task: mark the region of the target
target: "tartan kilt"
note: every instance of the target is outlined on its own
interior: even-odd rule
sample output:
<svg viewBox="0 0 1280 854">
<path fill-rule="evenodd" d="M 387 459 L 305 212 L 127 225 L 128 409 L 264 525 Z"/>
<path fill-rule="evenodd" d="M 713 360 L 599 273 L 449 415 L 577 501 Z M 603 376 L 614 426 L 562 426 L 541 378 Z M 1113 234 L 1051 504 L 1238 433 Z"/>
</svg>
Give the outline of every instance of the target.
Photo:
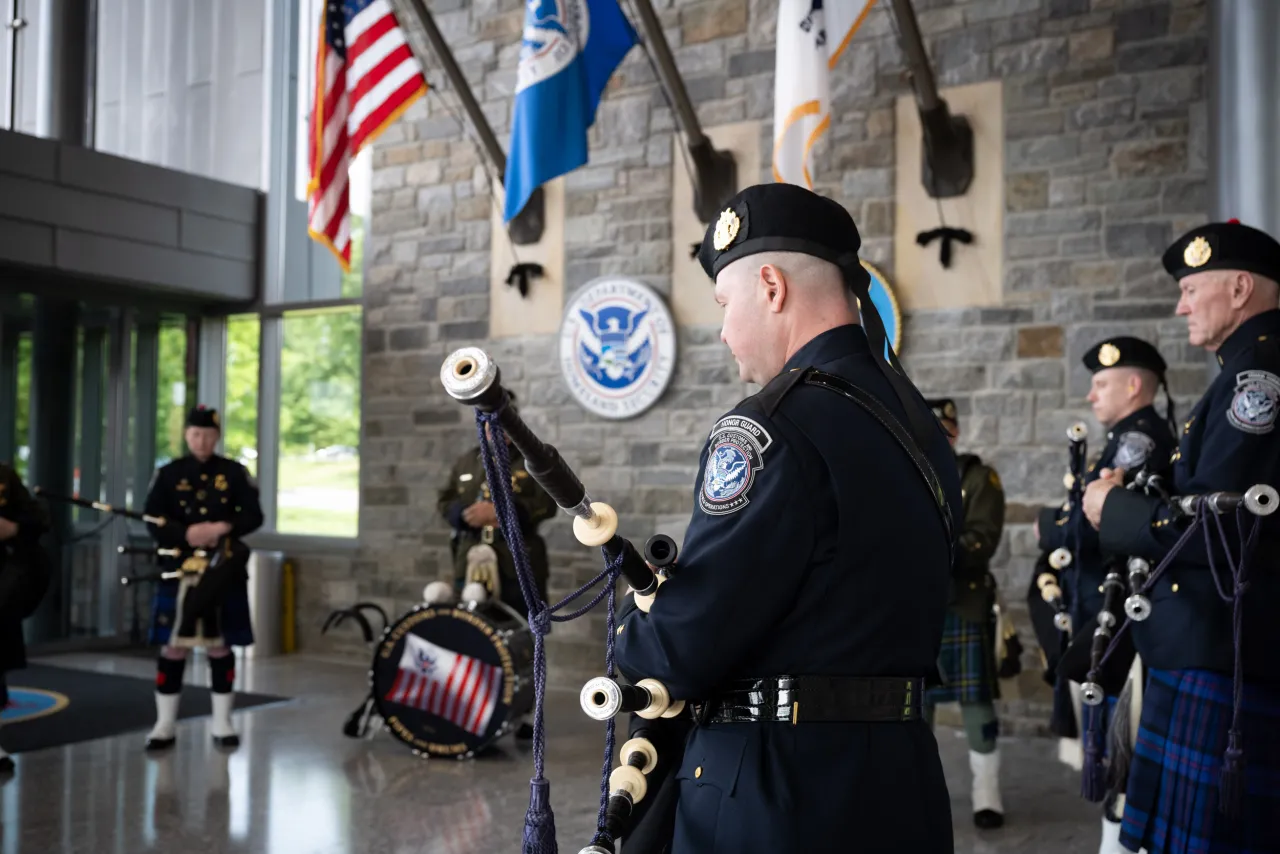
<svg viewBox="0 0 1280 854">
<path fill-rule="evenodd" d="M 1244 762 L 1245 793 L 1239 818 L 1232 820 L 1219 811 L 1219 780 L 1231 722 L 1233 682 L 1230 675 L 1198 670 L 1166 671 L 1151 669 L 1146 686 L 1137 741 L 1130 771 L 1120 842 L 1131 850 L 1145 849 L 1150 854 L 1277 854 L 1280 850 L 1280 685 L 1244 684 L 1240 714 L 1240 724 Z"/>
<path fill-rule="evenodd" d="M 963 703 L 986 703 L 1000 698 L 994 647 L 994 620 L 979 622 L 969 621 L 948 610 L 945 620 L 938 662 L 944 685 L 927 690 L 923 701 L 928 705 L 957 701 Z"/>
<path fill-rule="evenodd" d="M 254 641 L 248 598 L 247 581 L 231 584 L 222 604 L 219 627 L 226 646 L 246 647 L 253 645 Z M 177 601 L 180 583 L 177 579 L 161 580 L 157 585 L 152 605 L 152 613 L 147 642 L 152 645 L 163 646 L 169 643 L 172 629 L 177 619 Z"/>
</svg>

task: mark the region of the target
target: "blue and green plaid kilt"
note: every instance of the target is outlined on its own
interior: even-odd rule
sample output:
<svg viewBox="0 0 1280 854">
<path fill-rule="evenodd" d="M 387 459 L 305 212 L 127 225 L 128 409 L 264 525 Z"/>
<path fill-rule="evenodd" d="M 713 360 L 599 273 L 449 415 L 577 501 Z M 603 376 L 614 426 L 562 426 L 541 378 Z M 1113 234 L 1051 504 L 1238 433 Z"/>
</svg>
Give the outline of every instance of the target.
<svg viewBox="0 0 1280 854">
<path fill-rule="evenodd" d="M 248 598 L 247 583 L 232 584 L 224 599 L 220 613 L 219 628 L 227 646 L 247 647 L 253 644 L 254 640 Z M 176 616 L 177 600 L 180 582 L 176 580 L 165 580 L 158 583 L 153 601 L 148 644 L 162 646 L 168 644 Z"/>
<path fill-rule="evenodd" d="M 963 703 L 979 703 L 990 702 L 1000 696 L 995 659 L 993 621 L 979 623 L 966 620 L 948 610 L 945 620 L 938 662 L 944 685 L 927 690 L 924 703 L 931 705 L 956 701 Z"/>
<path fill-rule="evenodd" d="M 1233 683 L 1230 675 L 1197 670 L 1165 671 L 1152 669 L 1147 680 L 1137 741 L 1131 766 L 1121 836 L 1122 843 L 1131 850 L 1145 849 L 1150 854 L 1277 854 L 1280 850 L 1280 686 L 1244 685 L 1240 722 L 1245 772 L 1245 796 L 1239 818 L 1232 820 L 1219 811 L 1219 780 L 1231 722 Z"/>
</svg>

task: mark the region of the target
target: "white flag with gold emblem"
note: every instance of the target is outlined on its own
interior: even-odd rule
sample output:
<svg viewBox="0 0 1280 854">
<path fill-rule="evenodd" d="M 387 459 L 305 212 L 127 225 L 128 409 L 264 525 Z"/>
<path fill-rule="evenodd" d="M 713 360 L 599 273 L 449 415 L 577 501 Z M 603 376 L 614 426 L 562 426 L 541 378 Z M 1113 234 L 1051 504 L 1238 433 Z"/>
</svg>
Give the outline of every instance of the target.
<svg viewBox="0 0 1280 854">
<path fill-rule="evenodd" d="M 773 175 L 775 182 L 797 184 L 812 189 L 810 162 L 813 146 L 830 125 L 830 74 L 876 0 L 781 0 L 778 12 L 776 49 Z"/>
</svg>

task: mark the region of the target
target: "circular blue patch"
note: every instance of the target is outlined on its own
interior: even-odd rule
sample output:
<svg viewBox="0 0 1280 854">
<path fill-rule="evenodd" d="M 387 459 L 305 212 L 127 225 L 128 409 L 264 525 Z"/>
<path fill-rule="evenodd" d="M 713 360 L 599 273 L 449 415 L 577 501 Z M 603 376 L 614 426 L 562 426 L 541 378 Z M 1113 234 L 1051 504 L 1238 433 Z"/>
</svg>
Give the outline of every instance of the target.
<svg viewBox="0 0 1280 854">
<path fill-rule="evenodd" d="M 902 324 L 900 308 L 887 278 L 883 273 L 865 261 L 860 262 L 870 275 L 869 294 L 885 328 L 888 345 L 892 347 L 895 353 L 899 353 L 901 348 L 900 332 Z"/>
<path fill-rule="evenodd" d="M 67 696 L 57 692 L 21 687 L 8 688 L 9 704 L 0 714 L 0 719 L 5 725 L 57 713 L 68 706 L 69 700 Z"/>
<path fill-rule="evenodd" d="M 704 476 L 704 495 L 712 502 L 721 503 L 731 501 L 742 493 L 750 483 L 752 466 L 748 456 L 745 451 L 732 443 L 720 443 L 713 448 L 709 455 Z"/>
</svg>

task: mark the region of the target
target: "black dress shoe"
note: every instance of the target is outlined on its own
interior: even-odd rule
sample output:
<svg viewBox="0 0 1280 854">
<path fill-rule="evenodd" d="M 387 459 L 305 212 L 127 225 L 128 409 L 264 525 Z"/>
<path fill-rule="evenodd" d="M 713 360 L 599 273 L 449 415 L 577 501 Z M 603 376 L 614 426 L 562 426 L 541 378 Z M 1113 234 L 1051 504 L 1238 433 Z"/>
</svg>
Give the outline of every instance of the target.
<svg viewBox="0 0 1280 854">
<path fill-rule="evenodd" d="M 228 749 L 238 747 L 240 743 L 239 738 L 237 734 L 232 734 L 227 736 L 213 736 L 213 739 L 215 747 Z"/>
<path fill-rule="evenodd" d="M 157 752 L 170 749 L 176 744 L 176 737 L 162 738 L 149 737 L 144 748 L 148 752 Z"/>
<path fill-rule="evenodd" d="M 982 829 L 995 829 L 1001 827 L 1004 822 L 1003 814 L 987 809 L 975 812 L 974 817 L 974 823 L 977 828 Z"/>
<path fill-rule="evenodd" d="M 516 738 L 519 740 L 531 740 L 534 735 L 534 731 L 532 725 L 526 722 L 521 724 L 516 734 Z"/>
<path fill-rule="evenodd" d="M 14 760 L 9 756 L 0 757 L 0 774 L 9 774 L 14 773 L 16 768 Z"/>
</svg>

